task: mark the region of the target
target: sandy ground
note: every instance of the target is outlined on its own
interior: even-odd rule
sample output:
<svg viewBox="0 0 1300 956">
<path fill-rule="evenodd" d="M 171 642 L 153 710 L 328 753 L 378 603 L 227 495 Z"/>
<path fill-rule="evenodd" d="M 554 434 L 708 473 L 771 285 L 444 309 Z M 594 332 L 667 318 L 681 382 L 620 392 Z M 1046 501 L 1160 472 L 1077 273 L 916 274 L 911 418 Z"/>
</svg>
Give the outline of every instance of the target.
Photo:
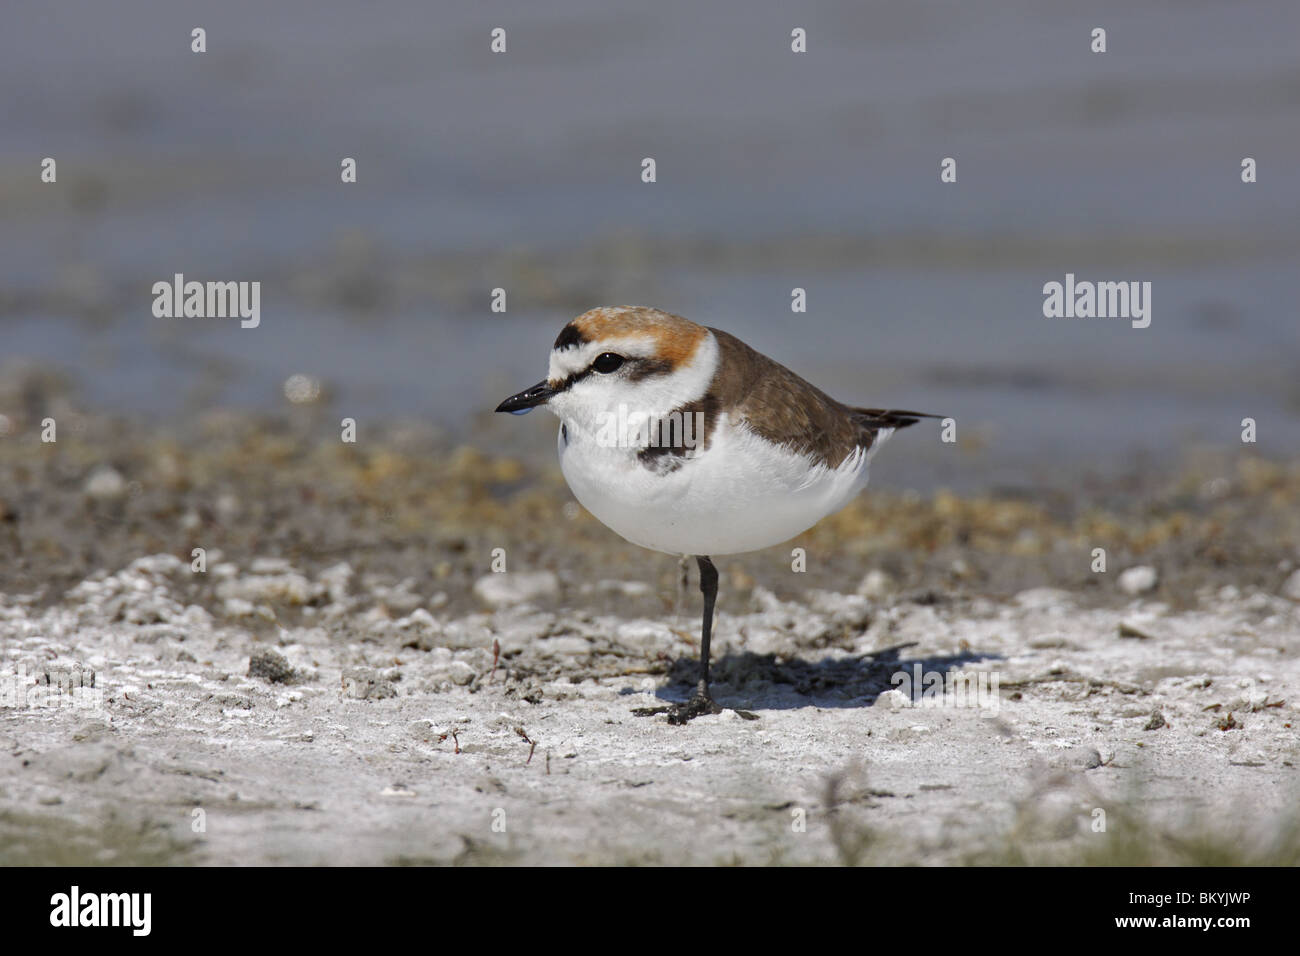
<svg viewBox="0 0 1300 956">
<path fill-rule="evenodd" d="M 0 863 L 596 863 L 1295 862 L 1300 856 L 1295 810 L 1300 782 L 1300 576 L 1295 569 L 1300 467 L 1233 461 L 1143 492 L 1112 487 L 1063 507 L 1062 496 L 964 498 L 877 493 L 801 540 L 809 569 L 795 573 L 784 550 L 723 563 L 714 692 L 725 711 L 678 728 L 652 712 L 687 695 L 697 651 L 698 592 L 680 585 L 677 562 L 624 545 L 574 506 L 553 473 L 464 449 L 431 453 L 394 436 L 379 448 L 336 450 L 263 424 L 226 425 L 182 440 L 133 445 L 102 423 L 57 449 L 1 444 L 5 554 L 0 611 Z M 1089 555 L 1099 540 L 1111 545 L 1107 572 L 1092 572 Z M 508 571 L 491 572 L 493 546 L 505 548 Z M 541 530 L 562 530 L 549 548 Z"/>
<path fill-rule="evenodd" d="M 880 861 L 935 862 L 998 853 L 1016 828 L 1035 854 L 1072 853 L 1098 839 L 1091 828 L 1098 807 L 1118 817 L 1136 794 L 1147 813 L 1267 820 L 1295 807 L 1300 738 L 1294 727 L 1300 680 L 1295 654 L 1300 608 L 1286 597 L 1221 593 L 1180 614 L 1154 600 L 1083 612 L 1064 591 L 1032 588 L 1005 605 L 979 599 L 934 605 L 823 592 L 789 603 L 759 589 L 748 608 L 721 615 L 717 697 L 729 709 L 681 728 L 634 712 L 683 695 L 691 648 L 668 617 L 636 619 L 547 611 L 516 600 L 507 575 L 492 583 L 506 608 L 442 620 L 421 609 L 399 617 L 350 613 L 351 569 L 342 563 L 314 580 L 277 561 L 243 571 L 218 564 L 230 602 L 325 596 L 314 623 L 284 629 L 262 642 L 180 599 L 190 568 L 172 556 L 152 556 L 78 586 L 61 605 L 33 615 L 21 604 L 5 604 L 0 634 L 48 695 L 5 717 L 0 764 L 10 857 L 36 855 L 50 836 L 31 817 L 79 823 L 91 860 L 141 852 L 154 840 L 175 856 L 213 863 L 579 862 L 821 862 L 841 860 L 862 837 Z M 913 698 L 892 686 L 919 672 L 964 671 L 999 683 Z M 94 830 L 114 818 L 146 846 L 95 846 Z M 54 695 L 59 680 L 88 684 L 95 686 Z"/>
</svg>

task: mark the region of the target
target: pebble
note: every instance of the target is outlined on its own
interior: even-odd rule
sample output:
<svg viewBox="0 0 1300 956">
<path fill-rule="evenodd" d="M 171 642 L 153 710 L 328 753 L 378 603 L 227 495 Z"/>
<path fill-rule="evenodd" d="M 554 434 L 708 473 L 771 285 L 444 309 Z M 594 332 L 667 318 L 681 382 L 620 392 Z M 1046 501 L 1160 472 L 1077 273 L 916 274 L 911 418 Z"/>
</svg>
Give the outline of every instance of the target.
<svg viewBox="0 0 1300 956">
<path fill-rule="evenodd" d="M 890 689 L 878 695 L 872 706 L 882 708 L 893 711 L 897 711 L 911 706 L 911 702 L 905 694 L 897 689 Z"/>
<path fill-rule="evenodd" d="M 320 379 L 304 373 L 296 373 L 289 376 L 282 385 L 283 394 L 291 403 L 300 405 L 313 404 L 319 400 L 322 390 L 322 384 Z"/>
<path fill-rule="evenodd" d="M 396 697 L 396 690 L 391 682 L 383 678 L 375 669 L 367 667 L 355 667 L 344 670 L 342 674 L 342 685 L 345 696 L 360 700 L 372 700 Z"/>
<path fill-rule="evenodd" d="M 422 650 L 430 650 L 435 646 L 442 633 L 442 628 L 432 614 L 422 608 L 418 608 L 406 616 L 399 619 L 393 623 L 393 627 L 401 633 L 403 646 L 412 647 Z"/>
<path fill-rule="evenodd" d="M 584 637 L 573 635 L 566 635 L 534 641 L 532 646 L 535 652 L 543 656 L 584 656 L 591 653 L 593 648 L 592 642 Z"/>
<path fill-rule="evenodd" d="M 605 579 L 597 582 L 593 585 L 586 585 L 581 589 L 585 593 L 596 591 L 603 593 L 619 594 L 628 597 L 639 597 L 652 594 L 653 590 L 647 582 Z"/>
<path fill-rule="evenodd" d="M 1300 569 L 1291 574 L 1282 586 L 1282 595 L 1294 601 L 1300 602 Z"/>
<path fill-rule="evenodd" d="M 1076 746 L 1070 748 L 1063 753 L 1058 761 L 1059 765 L 1068 769 L 1089 770 L 1102 766 L 1102 758 L 1099 751 L 1095 748 L 1086 746 Z"/>
<path fill-rule="evenodd" d="M 1071 593 L 1063 589 L 1048 587 L 1037 587 L 1018 592 L 1014 598 L 1014 603 L 1025 609 L 1059 609 L 1074 603 L 1074 598 Z"/>
<path fill-rule="evenodd" d="M 615 632 L 618 643 L 625 645 L 640 653 L 648 655 L 671 649 L 678 640 L 666 624 L 656 621 L 636 620 L 617 625 Z M 589 643 L 586 651 L 590 651 Z"/>
<path fill-rule="evenodd" d="M 293 668 L 285 657 L 274 649 L 267 647 L 255 648 L 250 654 L 249 665 L 247 676 L 258 677 L 273 683 L 286 683 L 292 680 L 295 673 Z"/>
<path fill-rule="evenodd" d="M 244 577 L 226 580 L 217 585 L 217 596 L 228 601 L 244 601 L 255 605 L 280 603 L 292 605 L 303 605 L 326 592 L 323 584 L 309 582 L 301 573 L 280 566 L 278 561 L 273 563 L 267 559 L 259 559 L 253 563 L 254 573 Z M 265 571 L 258 571 L 259 566 L 266 567 Z"/>
<path fill-rule="evenodd" d="M 495 638 L 494 632 L 483 621 L 483 614 L 476 617 L 462 618 L 447 622 L 443 628 L 442 646 L 459 649 L 480 647 L 490 648 Z"/>
<path fill-rule="evenodd" d="M 1066 636 L 1059 634 L 1047 634 L 1040 637 L 1031 639 L 1028 643 L 1028 647 L 1035 649 L 1053 649 L 1074 648 L 1075 644 L 1069 640 Z"/>
<path fill-rule="evenodd" d="M 1154 635 L 1144 624 L 1130 618 L 1120 622 L 1118 629 L 1119 636 L 1122 638 L 1132 638 L 1148 640 L 1155 639 Z"/>
<path fill-rule="evenodd" d="M 1158 572 L 1154 567 L 1146 565 L 1140 565 L 1128 569 L 1121 573 L 1118 579 L 1118 585 L 1124 593 L 1134 596 L 1151 591 L 1155 588 L 1158 582 Z"/>
<path fill-rule="evenodd" d="M 873 600 L 880 600 L 897 592 L 897 582 L 891 575 L 881 569 L 873 569 L 866 574 L 856 589 L 857 594 Z"/>
<path fill-rule="evenodd" d="M 435 679 L 445 679 L 458 686 L 465 686 L 473 682 L 477 674 L 476 670 L 467 662 L 459 660 L 454 660 L 435 672 Z"/>
<path fill-rule="evenodd" d="M 557 628 L 557 615 L 550 613 L 539 613 L 523 607 L 515 609 L 507 609 L 494 614 L 493 629 L 502 646 L 521 647 L 545 637 Z"/>
<path fill-rule="evenodd" d="M 189 565 L 173 555 L 163 553 L 143 556 L 132 561 L 128 566 L 128 570 L 144 574 L 160 576 L 171 576 L 178 575 L 189 570 Z"/>
<path fill-rule="evenodd" d="M 122 498 L 126 493 L 127 485 L 121 474 L 115 469 L 110 466 L 100 466 L 93 471 L 85 483 L 84 488 L 85 493 L 92 498 L 99 500 L 114 500 Z"/>
<path fill-rule="evenodd" d="M 533 572 L 515 572 L 491 573 L 480 578 L 473 586 L 473 592 L 483 603 L 493 608 L 497 608 L 559 596 L 559 579 L 552 571 Z"/>
<path fill-rule="evenodd" d="M 832 627 L 855 628 L 865 628 L 870 622 L 873 609 L 873 604 L 870 599 L 862 595 L 850 595 L 821 590 L 809 590 L 806 595 L 809 609 L 815 613 L 827 617 Z"/>
<path fill-rule="evenodd" d="M 346 562 L 340 562 L 331 566 L 318 574 L 317 579 L 326 589 L 331 602 L 335 604 L 348 604 L 350 585 L 354 572 L 350 564 Z"/>
</svg>

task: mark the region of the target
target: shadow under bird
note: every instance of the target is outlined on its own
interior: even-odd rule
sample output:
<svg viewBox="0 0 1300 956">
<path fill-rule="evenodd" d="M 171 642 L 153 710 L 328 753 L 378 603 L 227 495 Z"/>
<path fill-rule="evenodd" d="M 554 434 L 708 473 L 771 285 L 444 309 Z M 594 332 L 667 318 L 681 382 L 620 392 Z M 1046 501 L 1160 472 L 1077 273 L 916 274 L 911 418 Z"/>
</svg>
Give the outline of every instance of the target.
<svg viewBox="0 0 1300 956">
<path fill-rule="evenodd" d="M 578 501 L 605 525 L 630 542 L 652 550 L 696 557 L 703 597 L 700 678 L 694 697 L 669 709 L 669 722 L 684 723 L 697 715 L 720 712 L 709 692 L 709 655 L 719 576 L 710 556 L 748 552 L 785 542 L 846 505 L 867 483 L 869 460 L 895 430 L 935 416 L 911 411 L 859 408 L 842 404 L 730 334 L 658 310 L 636 307 L 609 307 L 590 310 L 567 323 L 553 344 L 547 379 L 503 401 L 495 411 L 523 414 L 543 404 L 561 420 L 557 442 L 562 473 Z"/>
</svg>

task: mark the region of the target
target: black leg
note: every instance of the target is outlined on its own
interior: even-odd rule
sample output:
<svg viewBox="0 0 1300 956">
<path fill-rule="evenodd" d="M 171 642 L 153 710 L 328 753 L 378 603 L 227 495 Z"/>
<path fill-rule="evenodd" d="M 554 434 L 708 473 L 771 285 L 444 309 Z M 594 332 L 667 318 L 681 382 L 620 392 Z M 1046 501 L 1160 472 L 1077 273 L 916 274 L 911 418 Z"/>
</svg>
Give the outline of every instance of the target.
<svg viewBox="0 0 1300 956">
<path fill-rule="evenodd" d="M 701 661 L 700 678 L 696 693 L 690 701 L 676 705 L 669 710 L 668 721 L 674 724 L 683 724 L 695 717 L 704 714 L 719 713 L 721 709 L 712 700 L 709 691 L 709 670 L 711 633 L 718 586 L 718 572 L 708 556 L 696 556 L 700 574 L 700 587 L 704 604 L 701 634 Z"/>
<path fill-rule="evenodd" d="M 703 614 L 701 636 L 701 668 L 698 695 L 705 698 L 709 698 L 709 674 L 711 633 L 718 587 L 718 571 L 708 556 L 696 556 L 700 574 L 700 589 L 703 596 Z"/>
</svg>

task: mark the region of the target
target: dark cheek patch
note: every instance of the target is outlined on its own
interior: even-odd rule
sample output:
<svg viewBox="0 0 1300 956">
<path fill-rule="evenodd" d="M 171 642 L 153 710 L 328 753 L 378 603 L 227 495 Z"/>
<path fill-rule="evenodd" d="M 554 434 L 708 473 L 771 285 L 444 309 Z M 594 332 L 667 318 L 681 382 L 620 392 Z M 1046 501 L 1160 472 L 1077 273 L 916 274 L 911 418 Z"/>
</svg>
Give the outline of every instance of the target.
<svg viewBox="0 0 1300 956">
<path fill-rule="evenodd" d="M 671 362 L 655 359 L 631 358 L 626 364 L 626 379 L 631 382 L 638 382 L 656 375 L 666 375 L 673 371 L 674 366 Z"/>
</svg>

